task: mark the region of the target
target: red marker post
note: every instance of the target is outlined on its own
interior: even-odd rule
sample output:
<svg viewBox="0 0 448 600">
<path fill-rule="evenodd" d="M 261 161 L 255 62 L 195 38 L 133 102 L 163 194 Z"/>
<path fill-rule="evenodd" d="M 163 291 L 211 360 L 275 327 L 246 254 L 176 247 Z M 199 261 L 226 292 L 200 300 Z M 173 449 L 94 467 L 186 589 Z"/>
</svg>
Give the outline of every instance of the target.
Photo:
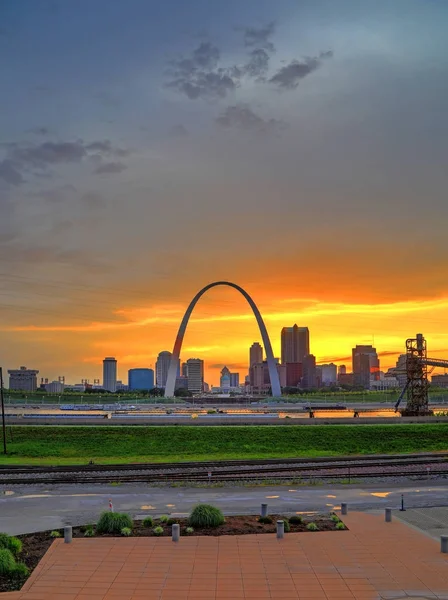
<svg viewBox="0 0 448 600">
<path fill-rule="evenodd" d="M 114 512 L 113 507 L 112 501 L 113 500 L 109 499 L 109 508 L 110 512 Z"/>
</svg>

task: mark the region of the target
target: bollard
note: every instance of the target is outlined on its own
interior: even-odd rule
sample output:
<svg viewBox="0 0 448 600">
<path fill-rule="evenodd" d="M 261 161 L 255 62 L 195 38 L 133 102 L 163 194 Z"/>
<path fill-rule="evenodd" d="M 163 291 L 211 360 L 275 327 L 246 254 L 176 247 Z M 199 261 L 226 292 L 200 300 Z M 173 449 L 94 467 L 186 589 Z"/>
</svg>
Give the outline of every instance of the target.
<svg viewBox="0 0 448 600">
<path fill-rule="evenodd" d="M 277 539 L 283 539 L 284 537 L 284 522 L 283 520 L 279 520 L 278 522 L 277 520 Z"/>
<path fill-rule="evenodd" d="M 262 505 L 261 503 L 261 517 L 263 517 L 263 518 L 268 516 L 268 504 L 263 503 Z"/>
<path fill-rule="evenodd" d="M 385 508 L 385 521 L 387 522 L 391 522 L 392 520 L 392 509 L 390 508 Z"/>
<path fill-rule="evenodd" d="M 72 541 L 72 527 L 70 526 L 65 526 L 64 529 L 64 542 L 67 543 L 71 543 Z"/>
<path fill-rule="evenodd" d="M 180 533 L 180 525 L 178 524 L 173 524 L 172 527 L 172 540 L 173 542 L 177 542 L 179 541 Z"/>
<path fill-rule="evenodd" d="M 405 507 L 404 506 L 404 496 L 405 495 L 401 494 L 401 508 L 398 510 L 402 511 L 406 511 Z"/>
<path fill-rule="evenodd" d="M 348 511 L 347 507 L 347 503 L 341 503 L 341 514 L 343 515 L 347 515 Z"/>
<path fill-rule="evenodd" d="M 446 535 L 442 535 L 441 538 L 441 552 L 444 553 L 448 554 L 448 536 Z"/>
</svg>

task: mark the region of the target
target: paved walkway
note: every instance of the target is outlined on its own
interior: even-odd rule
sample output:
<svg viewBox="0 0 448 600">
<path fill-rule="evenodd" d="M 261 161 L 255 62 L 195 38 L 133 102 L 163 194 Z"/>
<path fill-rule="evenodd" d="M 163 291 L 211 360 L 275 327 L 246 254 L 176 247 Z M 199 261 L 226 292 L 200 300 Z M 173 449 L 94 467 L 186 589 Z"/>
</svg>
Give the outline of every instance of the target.
<svg viewBox="0 0 448 600">
<path fill-rule="evenodd" d="M 353 513 L 344 518 L 350 531 L 288 534 L 279 541 L 274 535 L 260 535 L 209 537 L 183 537 L 178 544 L 167 538 L 116 538 L 76 539 L 69 545 L 60 540 L 55 541 L 21 592 L 1 595 L 0 600 L 221 600 L 225 599 L 340 600 L 414 597 L 448 599 L 448 556 L 441 554 L 438 542 L 399 522 L 385 523 L 383 517 L 369 514 Z"/>
<path fill-rule="evenodd" d="M 433 507 L 435 508 L 415 509 L 408 509 L 404 512 L 397 511 L 394 513 L 396 517 L 405 522 L 426 532 L 433 537 L 438 538 L 442 535 L 448 535 L 448 507 Z"/>
</svg>

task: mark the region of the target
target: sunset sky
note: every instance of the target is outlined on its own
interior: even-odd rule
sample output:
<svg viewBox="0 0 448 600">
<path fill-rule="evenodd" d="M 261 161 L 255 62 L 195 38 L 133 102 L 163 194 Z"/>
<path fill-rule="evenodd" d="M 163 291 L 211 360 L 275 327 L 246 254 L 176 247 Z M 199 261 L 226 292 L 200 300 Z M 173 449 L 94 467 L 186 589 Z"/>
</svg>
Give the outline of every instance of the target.
<svg viewBox="0 0 448 600">
<path fill-rule="evenodd" d="M 280 355 L 280 328 L 296 324 L 310 328 L 311 350 L 319 359 L 347 363 L 355 343 L 374 343 L 380 353 L 382 369 L 393 365 L 407 338 L 424 332 L 430 355 L 448 358 L 448 35 L 448 2 L 441 0 L 149 0 L 1 0 L 0 9 L 0 365 L 7 369 L 25 365 L 51 380 L 63 374 L 70 383 L 102 376 L 101 361 L 106 355 L 118 358 L 118 377 L 126 381 L 128 368 L 154 365 L 158 351 L 171 350 L 183 313 L 194 294 L 209 282 L 225 279 L 239 284 L 251 294 L 265 318 L 276 356 Z M 223 364 L 246 375 L 249 345 L 260 338 L 251 310 L 235 290 L 215 287 L 199 303 L 187 331 L 181 358 L 204 358 L 207 382 L 217 385 Z"/>
</svg>

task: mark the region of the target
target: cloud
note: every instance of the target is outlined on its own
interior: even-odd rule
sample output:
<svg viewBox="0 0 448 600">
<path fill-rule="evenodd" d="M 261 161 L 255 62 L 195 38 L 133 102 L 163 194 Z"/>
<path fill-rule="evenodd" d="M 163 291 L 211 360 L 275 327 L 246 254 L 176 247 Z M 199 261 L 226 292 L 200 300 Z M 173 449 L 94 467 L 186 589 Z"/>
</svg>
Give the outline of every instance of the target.
<svg viewBox="0 0 448 600">
<path fill-rule="evenodd" d="M 94 171 L 94 173 L 99 174 L 106 174 L 119 173 L 125 170 L 128 167 L 124 163 L 118 162 L 110 162 L 104 163 L 99 165 Z"/>
<path fill-rule="evenodd" d="M 179 124 L 172 127 L 169 132 L 171 136 L 176 137 L 184 137 L 188 136 L 189 133 L 185 126 L 181 124 Z"/>
<path fill-rule="evenodd" d="M 263 27 L 258 28 L 254 27 L 248 27 L 244 29 L 244 45 L 247 47 L 255 47 L 262 48 L 270 52 L 274 52 L 275 48 L 273 44 L 270 39 L 275 31 L 275 22 L 272 22 Z"/>
<path fill-rule="evenodd" d="M 264 79 L 269 67 L 269 61 L 270 57 L 266 50 L 261 48 L 253 50 L 250 54 L 250 58 L 247 64 L 243 67 L 244 73 L 251 77 L 255 77 Z"/>
<path fill-rule="evenodd" d="M 125 156 L 129 154 L 128 150 L 114 146 L 110 140 L 100 140 L 87 143 L 82 140 L 75 141 L 64 141 L 60 142 L 48 141 L 38 144 L 5 144 L 6 152 L 5 158 L 0 161 L 0 179 L 10 185 L 17 186 L 25 182 L 24 174 L 29 172 L 33 175 L 46 176 L 50 167 L 61 164 L 79 163 L 86 159 L 94 159 L 99 165 L 96 172 L 103 173 L 117 172 L 127 167 L 120 162 L 102 162 L 107 158 Z"/>
<path fill-rule="evenodd" d="M 275 75 L 269 79 L 269 82 L 277 85 L 280 90 L 292 90 L 297 88 L 301 80 L 309 75 L 319 68 L 322 64 L 323 59 L 331 58 L 333 54 L 330 50 L 319 54 L 317 57 L 307 57 L 301 61 L 297 60 L 293 60 L 287 65 L 279 69 Z"/>
<path fill-rule="evenodd" d="M 57 204 L 61 202 L 65 199 L 67 193 L 72 193 L 76 192 L 76 188 L 73 185 L 67 184 L 65 185 L 30 193 L 30 195 L 34 197 L 41 198 L 45 200 L 51 204 Z"/>
<path fill-rule="evenodd" d="M 234 127 L 240 130 L 259 132 L 266 132 L 276 130 L 282 127 L 282 123 L 274 119 L 265 120 L 254 112 L 252 110 L 247 104 L 239 104 L 227 107 L 216 120 L 219 125 L 228 128 L 232 128 Z"/>
<path fill-rule="evenodd" d="M 7 185 L 17 186 L 21 184 L 24 180 L 16 165 L 11 159 L 5 159 L 0 162 L 0 180 L 3 180 Z"/>
<path fill-rule="evenodd" d="M 33 134 L 45 136 L 47 135 L 51 132 L 50 131 L 47 127 L 37 127 L 30 130 Z"/>
</svg>

